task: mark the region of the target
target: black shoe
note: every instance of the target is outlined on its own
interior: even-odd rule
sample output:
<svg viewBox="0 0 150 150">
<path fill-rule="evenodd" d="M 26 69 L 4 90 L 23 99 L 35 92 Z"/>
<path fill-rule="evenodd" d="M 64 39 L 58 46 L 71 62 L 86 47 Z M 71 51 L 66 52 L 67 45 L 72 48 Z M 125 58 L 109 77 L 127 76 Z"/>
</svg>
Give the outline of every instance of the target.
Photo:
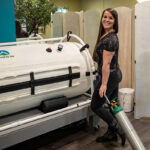
<svg viewBox="0 0 150 150">
<path fill-rule="evenodd" d="M 99 137 L 96 138 L 96 142 L 104 142 L 117 141 L 118 138 L 117 137 L 116 133 L 112 132 L 109 128 L 107 131 L 103 136 Z"/>
<path fill-rule="evenodd" d="M 120 125 L 119 126 L 118 122 L 114 129 L 115 132 L 116 130 L 116 132 L 120 137 L 122 142 L 122 146 L 124 146 L 126 141 L 126 136 Z"/>
</svg>

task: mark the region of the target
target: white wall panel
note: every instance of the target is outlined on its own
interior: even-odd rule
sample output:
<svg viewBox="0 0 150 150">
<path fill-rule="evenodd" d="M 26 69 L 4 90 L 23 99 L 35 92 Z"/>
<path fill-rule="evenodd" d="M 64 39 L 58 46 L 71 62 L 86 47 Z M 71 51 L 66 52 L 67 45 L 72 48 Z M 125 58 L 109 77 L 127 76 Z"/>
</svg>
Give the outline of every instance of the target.
<svg viewBox="0 0 150 150">
<path fill-rule="evenodd" d="M 120 88 L 131 88 L 132 78 L 132 63 L 131 58 L 132 54 L 131 43 L 131 18 L 132 10 L 130 8 L 126 7 L 119 7 L 114 9 L 118 12 L 118 17 L 119 29 L 118 33 L 119 41 L 119 61 L 120 67 L 122 71 L 123 75 L 123 78 L 120 84 Z"/>
<path fill-rule="evenodd" d="M 90 48 L 90 52 L 91 54 L 93 53 L 97 38 L 98 34 L 99 27 L 100 21 L 100 16 L 99 12 L 91 10 L 89 11 L 84 12 L 84 42 L 88 43 L 90 47 L 89 50 Z"/>
<path fill-rule="evenodd" d="M 52 21 L 51 22 L 51 37 L 62 37 L 63 35 L 63 22 L 62 13 L 54 13 L 56 14 L 52 14 L 51 17 Z"/>
<path fill-rule="evenodd" d="M 63 35 L 66 35 L 68 31 L 72 31 L 72 33 L 78 35 L 76 36 L 80 36 L 80 15 L 78 13 L 72 12 L 67 12 L 69 13 L 64 13 L 63 16 Z"/>
<path fill-rule="evenodd" d="M 150 2 L 143 2 L 145 3 L 140 3 L 135 6 L 135 17 L 136 15 L 135 24 L 135 58 L 136 62 L 135 66 L 136 78 L 136 99 L 135 116 L 136 118 L 145 117 L 150 117 L 150 15 Z"/>
<path fill-rule="evenodd" d="M 83 28 L 84 24 L 83 26 L 84 22 L 83 23 L 84 12 L 82 11 L 78 12 L 75 13 L 79 14 L 79 18 L 80 26 L 80 37 L 83 41 L 84 39 L 84 32 Z"/>
</svg>

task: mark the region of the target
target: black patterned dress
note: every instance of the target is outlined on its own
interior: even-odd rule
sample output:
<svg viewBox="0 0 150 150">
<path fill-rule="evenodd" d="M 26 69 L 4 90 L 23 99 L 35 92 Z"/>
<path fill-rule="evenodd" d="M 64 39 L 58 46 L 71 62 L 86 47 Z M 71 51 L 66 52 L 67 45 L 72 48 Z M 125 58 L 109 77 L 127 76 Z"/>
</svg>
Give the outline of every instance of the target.
<svg viewBox="0 0 150 150">
<path fill-rule="evenodd" d="M 103 57 L 103 51 L 105 50 L 111 52 L 115 52 L 115 53 L 112 59 L 110 66 L 110 73 L 107 85 L 107 89 L 106 93 L 107 97 L 111 100 L 118 97 L 118 85 L 119 87 L 118 77 L 116 72 L 116 68 L 118 63 L 118 55 L 119 43 L 118 38 L 116 33 L 110 33 L 108 34 L 102 38 L 98 44 L 97 49 L 97 55 L 98 71 L 101 77 L 102 73 Z M 105 104 L 105 100 L 104 96 L 102 99 L 99 95 L 99 90 L 102 83 L 102 78 L 100 78 L 100 79 L 96 86 L 92 97 L 91 108 L 94 112 L 104 120 L 109 125 L 113 122 L 113 118 L 114 118 L 112 114 L 107 110 L 103 107 L 104 102 Z"/>
<path fill-rule="evenodd" d="M 113 32 L 112 32 L 108 34 L 101 39 L 98 45 L 96 50 L 97 54 L 98 71 L 101 73 L 101 71 L 103 63 L 103 50 L 106 50 L 111 52 L 115 52 L 115 54 L 112 59 L 110 66 L 110 69 L 113 71 L 116 67 L 116 66 L 118 63 L 118 54 L 119 44 L 117 34 Z"/>
</svg>

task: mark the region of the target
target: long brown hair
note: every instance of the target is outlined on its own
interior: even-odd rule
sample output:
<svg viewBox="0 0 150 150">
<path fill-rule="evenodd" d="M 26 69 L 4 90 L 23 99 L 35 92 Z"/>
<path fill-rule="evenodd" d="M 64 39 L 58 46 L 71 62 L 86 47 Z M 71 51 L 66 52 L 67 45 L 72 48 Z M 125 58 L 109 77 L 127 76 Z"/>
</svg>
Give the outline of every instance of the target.
<svg viewBox="0 0 150 150">
<path fill-rule="evenodd" d="M 114 23 L 113 28 L 115 33 L 118 33 L 118 15 L 117 11 L 111 8 L 108 8 L 104 10 L 101 17 L 99 29 L 97 41 L 95 47 L 93 54 L 93 60 L 96 61 L 97 61 L 97 56 L 96 51 L 100 38 L 104 33 L 104 29 L 102 23 L 102 19 L 105 12 L 106 11 L 110 12 L 114 18 Z"/>
</svg>

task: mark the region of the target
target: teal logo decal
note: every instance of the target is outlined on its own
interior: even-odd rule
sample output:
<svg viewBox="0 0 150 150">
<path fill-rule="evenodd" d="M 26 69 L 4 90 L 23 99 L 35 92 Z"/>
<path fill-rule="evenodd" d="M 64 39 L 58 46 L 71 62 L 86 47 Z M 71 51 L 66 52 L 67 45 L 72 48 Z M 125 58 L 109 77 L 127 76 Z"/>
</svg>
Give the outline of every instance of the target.
<svg viewBox="0 0 150 150">
<path fill-rule="evenodd" d="M 8 51 L 4 50 L 0 50 L 0 56 L 6 56 L 10 54 Z"/>
</svg>

